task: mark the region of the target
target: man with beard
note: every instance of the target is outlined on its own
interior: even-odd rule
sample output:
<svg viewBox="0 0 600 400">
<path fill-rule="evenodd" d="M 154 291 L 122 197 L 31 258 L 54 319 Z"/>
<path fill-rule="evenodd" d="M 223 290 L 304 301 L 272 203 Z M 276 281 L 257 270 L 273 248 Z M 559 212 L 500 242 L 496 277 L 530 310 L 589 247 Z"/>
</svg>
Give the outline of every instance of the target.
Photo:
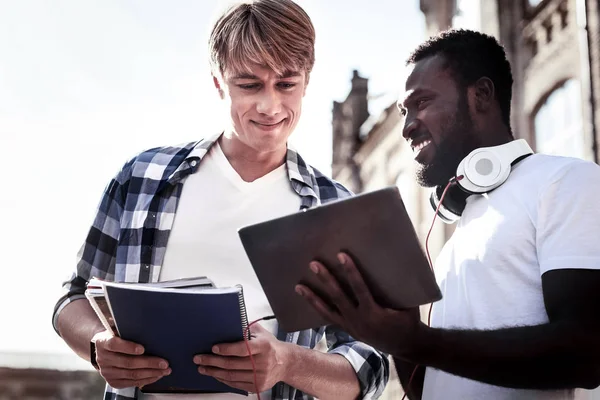
<svg viewBox="0 0 600 400">
<path fill-rule="evenodd" d="M 600 230 L 600 167 L 594 163 L 572 158 L 533 154 L 514 163 L 508 179 L 496 189 L 482 195 L 464 193 L 464 209 L 452 238 L 446 243 L 435 264 L 436 277 L 444 298 L 433 305 L 430 325 L 420 322 L 418 310 L 396 310 L 377 305 L 349 255 L 340 253 L 338 266 L 327 266 L 314 261 L 309 267 L 328 287 L 328 299 L 322 299 L 304 285 L 298 285 L 297 291 L 307 299 L 323 317 L 363 341 L 394 356 L 399 376 L 409 398 L 440 399 L 572 399 L 576 388 L 596 388 L 600 383 L 600 249 L 598 242 Z M 422 186 L 444 188 L 456 174 L 460 162 L 474 150 L 489 146 L 495 151 L 515 144 L 510 126 L 512 72 L 503 49 L 493 37 L 472 31 L 452 30 L 433 37 L 415 50 L 406 63 L 413 69 L 405 83 L 406 93 L 397 105 L 405 117 L 403 135 L 413 148 L 419 168 L 418 179 Z M 338 268 L 346 272 L 347 283 L 354 293 L 346 294 L 328 268 Z"/>
</svg>

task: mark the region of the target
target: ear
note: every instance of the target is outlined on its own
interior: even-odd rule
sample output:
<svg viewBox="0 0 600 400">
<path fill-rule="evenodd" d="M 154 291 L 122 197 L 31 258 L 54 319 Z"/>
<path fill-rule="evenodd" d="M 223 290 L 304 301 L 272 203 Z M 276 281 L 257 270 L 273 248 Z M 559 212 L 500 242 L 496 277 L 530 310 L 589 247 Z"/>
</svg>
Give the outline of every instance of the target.
<svg viewBox="0 0 600 400">
<path fill-rule="evenodd" d="M 495 88 L 494 84 L 490 79 L 486 77 L 482 77 L 475 82 L 472 86 L 471 92 L 473 97 L 475 111 L 477 112 L 486 113 L 491 108 L 495 101 Z"/>
<path fill-rule="evenodd" d="M 213 82 L 215 87 L 218 91 L 219 95 L 221 99 L 224 99 L 225 95 L 218 78 L 213 74 L 212 73 Z"/>
</svg>

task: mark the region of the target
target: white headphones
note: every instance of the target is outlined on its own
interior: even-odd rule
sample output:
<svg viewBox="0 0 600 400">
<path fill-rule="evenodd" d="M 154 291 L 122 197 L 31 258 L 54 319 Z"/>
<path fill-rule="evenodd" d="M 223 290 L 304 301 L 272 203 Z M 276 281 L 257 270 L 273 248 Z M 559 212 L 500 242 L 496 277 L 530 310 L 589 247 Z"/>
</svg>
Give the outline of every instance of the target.
<svg viewBox="0 0 600 400">
<path fill-rule="evenodd" d="M 466 204 L 466 198 L 470 195 L 488 193 L 501 185 L 508 179 L 513 165 L 534 152 L 523 138 L 498 146 L 477 148 L 470 153 L 460 162 L 455 177 L 463 177 L 449 188 L 438 211 L 438 215 L 445 223 L 454 223 L 460 218 Z M 439 201 L 446 186 L 437 186 L 430 196 L 430 203 L 435 211 L 438 207 Z"/>
</svg>

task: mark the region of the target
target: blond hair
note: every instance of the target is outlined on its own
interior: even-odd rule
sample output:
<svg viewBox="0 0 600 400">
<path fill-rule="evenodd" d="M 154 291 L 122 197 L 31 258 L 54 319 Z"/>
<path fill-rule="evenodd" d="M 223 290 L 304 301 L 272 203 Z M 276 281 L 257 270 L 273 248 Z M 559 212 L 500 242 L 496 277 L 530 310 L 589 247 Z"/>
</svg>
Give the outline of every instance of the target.
<svg viewBox="0 0 600 400">
<path fill-rule="evenodd" d="M 268 67 L 281 76 L 287 72 L 305 72 L 307 80 L 313 67 L 315 34 L 314 27 L 309 17 L 303 9 L 291 0 L 256 0 L 240 2 L 229 8 L 217 21 L 212 30 L 209 41 L 210 62 L 213 73 L 222 75 L 227 71 L 236 73 L 249 71 L 251 63 Z"/>
</svg>

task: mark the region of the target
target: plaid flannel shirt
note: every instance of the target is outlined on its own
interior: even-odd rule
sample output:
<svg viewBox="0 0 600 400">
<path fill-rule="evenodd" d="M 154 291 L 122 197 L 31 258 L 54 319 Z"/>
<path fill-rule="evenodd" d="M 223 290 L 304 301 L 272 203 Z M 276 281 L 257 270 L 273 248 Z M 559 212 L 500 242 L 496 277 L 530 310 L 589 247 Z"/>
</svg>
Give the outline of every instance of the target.
<svg viewBox="0 0 600 400">
<path fill-rule="evenodd" d="M 175 211 L 186 177 L 197 170 L 202 158 L 220 135 L 180 146 L 155 148 L 143 152 L 131 159 L 111 181 L 105 190 L 86 240 L 79 253 L 76 272 L 62 285 L 66 292 L 57 303 L 54 310 L 53 323 L 55 330 L 58 315 L 68 303 L 84 298 L 87 281 L 93 276 L 107 280 L 125 282 L 158 282 L 169 234 L 173 224 Z M 277 339 L 312 349 L 326 335 L 328 352 L 342 355 L 348 360 L 356 372 L 360 385 L 362 398 L 378 398 L 386 386 L 389 376 L 389 362 L 385 356 L 370 346 L 355 340 L 346 333 L 328 326 L 291 333 L 278 331 Z M 287 155 L 288 176 L 293 189 L 301 198 L 301 210 L 350 196 L 350 192 L 337 182 L 331 180 L 309 165 L 293 150 L 288 148 Z M 272 400 L 310 399 L 314 398 L 280 381 L 272 390 Z M 107 385 L 104 400 L 136 399 L 138 394 L 137 388 L 115 389 Z"/>
</svg>

